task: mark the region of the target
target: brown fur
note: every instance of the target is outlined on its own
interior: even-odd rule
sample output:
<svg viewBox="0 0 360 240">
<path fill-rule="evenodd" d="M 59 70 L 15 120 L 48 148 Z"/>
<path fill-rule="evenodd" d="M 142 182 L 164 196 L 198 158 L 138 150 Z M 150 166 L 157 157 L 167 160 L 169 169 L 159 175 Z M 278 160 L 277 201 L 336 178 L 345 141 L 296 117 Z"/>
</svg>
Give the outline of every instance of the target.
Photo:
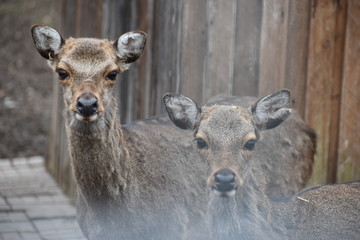
<svg viewBox="0 0 360 240">
<path fill-rule="evenodd" d="M 274 99 L 267 102 L 262 106 L 254 105 L 250 108 L 238 110 L 231 106 L 214 106 L 202 108 L 200 121 L 194 124 L 195 137 L 203 137 L 207 144 L 207 148 L 201 147 L 198 151 L 202 158 L 207 162 L 208 182 L 208 214 L 211 234 L 210 238 L 216 240 L 233 240 L 237 239 L 250 240 L 270 239 L 319 240 L 333 240 L 342 239 L 351 240 L 360 239 L 360 181 L 351 183 L 319 186 L 306 189 L 288 198 L 270 199 L 265 190 L 275 189 L 279 186 L 286 186 L 284 180 L 289 179 L 291 183 L 302 183 L 307 174 L 306 158 L 314 153 L 314 133 L 296 115 L 286 120 L 278 127 L 265 131 L 260 131 L 257 126 L 267 126 L 264 122 L 257 123 L 255 119 L 257 113 L 253 109 L 271 109 L 279 103 L 284 95 L 284 90 L 268 96 L 264 99 Z M 188 124 L 193 122 L 187 120 L 188 116 L 197 116 L 192 112 L 197 110 L 196 104 L 189 104 L 189 100 L 182 96 L 165 95 L 165 103 L 171 118 L 177 117 L 177 123 L 183 128 L 184 124 L 178 123 L 181 119 Z M 226 169 L 231 171 L 235 177 L 235 189 L 231 191 L 220 192 L 215 179 L 216 174 L 221 169 Z M 259 131 L 255 150 L 248 150 L 242 147 L 247 137 Z M 279 182 L 272 182 L 271 173 L 278 173 Z M 290 172 L 281 172 L 288 167 L 292 175 L 285 177 Z M 268 117 L 263 119 L 269 119 L 273 116 L 271 112 Z M 293 164 L 296 171 L 290 169 Z M 278 170 L 269 169 L 278 166 Z M 188 109 L 183 112 L 177 109 Z M 285 166 L 279 167 L 282 161 Z M 307 161 L 312 163 L 312 158 Z M 250 117 L 254 120 L 249 122 Z M 191 129 L 192 125 L 187 125 Z"/>
<path fill-rule="evenodd" d="M 128 47 L 134 41 L 125 42 L 123 47 L 128 48 L 121 52 L 116 48 L 120 45 L 105 40 L 82 38 L 77 39 L 73 38 L 60 41 L 57 33 L 47 27 L 37 25 L 32 28 L 34 42 L 43 57 L 54 56 L 48 59 L 53 69 L 64 69 L 70 74 L 65 80 L 59 80 L 63 87 L 65 106 L 65 116 L 69 150 L 77 186 L 77 213 L 80 226 L 88 239 L 127 239 L 131 240 L 156 239 L 183 239 L 198 234 L 207 240 L 201 229 L 205 226 L 203 222 L 206 203 L 202 202 L 205 186 L 200 177 L 203 168 L 201 161 L 186 139 L 190 138 L 190 133 L 185 133 L 177 129 L 171 122 L 160 117 L 132 123 L 123 127 L 120 123 L 115 99 L 112 90 L 115 81 L 107 79 L 108 73 L 115 70 L 123 72 L 131 62 L 139 58 L 135 55 L 143 50 L 136 49 L 131 55 L 127 52 L 141 46 L 140 38 L 137 45 Z M 78 98 L 84 94 L 91 94 L 97 101 L 96 121 L 87 117 L 80 121 L 76 115 L 80 113 L 77 108 Z M 60 49 L 50 48 L 62 42 Z M 136 31 L 134 38 L 145 34 Z M 120 59 L 119 52 L 124 55 Z M 43 33 L 48 36 L 43 39 Z"/>
</svg>

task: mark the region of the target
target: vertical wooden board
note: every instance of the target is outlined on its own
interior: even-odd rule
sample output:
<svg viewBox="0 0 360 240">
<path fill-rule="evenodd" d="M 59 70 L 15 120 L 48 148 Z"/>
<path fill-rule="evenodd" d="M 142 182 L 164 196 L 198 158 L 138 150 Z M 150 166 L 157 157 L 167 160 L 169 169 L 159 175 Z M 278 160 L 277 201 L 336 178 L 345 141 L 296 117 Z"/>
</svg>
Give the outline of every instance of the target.
<svg viewBox="0 0 360 240">
<path fill-rule="evenodd" d="M 156 87 L 152 89 L 152 98 L 154 106 L 152 114 L 157 114 L 165 111 L 164 110 L 162 99 L 163 94 L 170 91 L 178 92 L 180 84 L 180 57 L 181 46 L 179 42 L 181 30 L 182 1 L 173 1 L 160 0 L 155 1 L 154 10 L 154 21 L 153 28 L 154 26 L 153 49 L 153 58 L 154 62 L 152 72 L 152 83 Z"/>
<path fill-rule="evenodd" d="M 334 56 L 333 79 L 330 104 L 331 104 L 331 113 L 330 132 L 328 167 L 327 175 L 328 182 L 337 182 L 338 155 L 339 143 L 339 134 L 341 103 L 341 97 L 343 74 L 344 53 L 344 49 L 346 34 L 347 10 L 348 4 L 348 0 L 342 0 L 337 2 L 336 24 Z"/>
<path fill-rule="evenodd" d="M 305 119 L 308 124 L 315 129 L 317 136 L 317 152 L 313 169 L 313 173 L 309 184 L 320 184 L 328 182 L 328 174 L 329 144 L 331 117 L 331 109 L 332 85 L 334 82 L 332 72 L 334 60 L 335 32 L 336 26 L 336 3 L 332 0 L 323 0 L 321 1 L 314 1 L 311 11 L 311 17 L 309 47 L 308 72 L 307 83 L 306 102 Z"/>
<path fill-rule="evenodd" d="M 137 63 L 133 63 L 129 69 L 127 70 L 125 74 L 127 83 L 127 100 L 126 98 L 127 107 L 126 116 L 122 116 L 126 119 L 123 123 L 128 123 L 136 119 L 135 115 L 137 110 L 137 105 L 135 101 L 136 92 L 137 78 L 138 74 L 137 67 Z M 136 1 L 129 1 L 127 2 L 129 9 L 128 8 L 129 13 L 128 18 L 128 23 L 125 27 L 125 32 L 131 31 L 137 28 L 137 20 Z M 121 101 L 125 101 L 125 99 L 121 99 Z M 122 34 L 124 33 L 120 33 L 120 35 Z"/>
<path fill-rule="evenodd" d="M 234 66 L 233 95 L 242 96 L 257 96 L 258 92 L 259 61 L 260 41 L 262 6 L 262 1 L 256 0 L 257 1 L 239 0 L 237 3 L 235 36 L 234 59 Z"/>
<path fill-rule="evenodd" d="M 59 94 L 60 89 L 58 81 L 54 81 L 53 84 L 53 91 L 52 108 L 51 121 L 49 139 L 49 144 L 48 148 L 49 150 L 47 156 L 47 160 L 46 164 L 47 168 L 55 178 L 57 169 L 56 167 L 57 162 L 59 162 L 59 144 L 61 140 L 59 137 L 59 123 L 64 120 L 63 119 L 60 108 L 61 108 L 60 103 L 62 102 L 62 98 L 61 100 Z"/>
<path fill-rule="evenodd" d="M 235 36 L 236 5 L 237 1 L 233 0 L 222 1 L 212 0 L 208 0 L 207 14 L 208 28 L 208 34 L 206 64 L 203 95 L 204 101 L 215 95 L 223 93 L 224 94 L 228 94 L 232 93 L 233 85 L 233 71 Z"/>
<path fill-rule="evenodd" d="M 311 1 L 289 1 L 289 11 L 287 33 L 286 59 L 285 66 L 285 87 L 291 91 L 293 107 L 297 110 L 302 117 L 304 117 L 305 107 L 306 86 L 307 72 L 308 46 L 310 23 L 310 19 Z"/>
<path fill-rule="evenodd" d="M 63 37 L 67 38 L 69 36 L 75 36 L 75 26 L 74 21 L 75 23 L 75 18 L 76 14 L 75 13 L 76 9 L 75 6 L 74 1 L 66 0 L 62 0 L 61 7 L 61 25 L 59 30 L 60 30 L 63 35 Z"/>
<path fill-rule="evenodd" d="M 272 1 L 263 1 L 263 11 L 262 24 L 261 37 L 259 75 L 259 95 L 262 96 L 277 91 L 285 86 L 286 51 L 287 42 L 288 18 L 288 12 L 289 0 L 274 0 Z"/>
<path fill-rule="evenodd" d="M 113 23 L 106 23 L 113 27 L 110 28 L 110 35 L 115 36 L 115 39 L 119 38 L 122 34 L 126 32 L 131 31 L 131 28 L 134 24 L 134 14 L 133 5 L 132 1 L 120 0 L 122 1 L 117 1 L 111 2 L 112 7 L 109 11 L 111 17 L 106 18 Z M 120 115 L 121 122 L 124 123 L 131 121 L 132 117 L 133 109 L 131 109 L 131 102 L 133 98 L 133 92 L 131 91 L 132 83 L 131 74 L 135 69 L 131 68 L 125 72 L 118 77 L 117 82 L 116 88 L 118 100 L 118 104 Z"/>
<path fill-rule="evenodd" d="M 195 1 L 189 0 L 184 0 L 183 10 L 181 44 L 181 75 L 180 92 L 196 101 L 199 105 L 203 103 L 203 81 L 205 77 L 205 59 L 207 52 L 207 0 L 199 0 Z"/>
<path fill-rule="evenodd" d="M 339 146 L 339 152 L 337 180 L 341 182 L 349 181 L 360 178 L 360 150 L 358 145 L 360 142 L 360 113 L 359 109 L 360 103 L 360 43 L 360 1 L 349 0 L 346 36 L 344 68 L 340 121 Z"/>
<path fill-rule="evenodd" d="M 137 62 L 138 70 L 138 78 L 133 80 L 137 82 L 136 89 L 136 101 L 137 109 L 135 117 L 137 119 L 142 119 L 150 116 L 149 106 L 150 102 L 150 91 L 151 71 L 152 51 L 151 47 L 152 43 L 152 33 L 153 11 L 153 7 L 154 3 L 153 0 L 137 0 L 137 7 L 136 5 L 137 13 L 137 28 L 147 33 L 147 40 L 145 48 L 143 53 L 141 57 Z"/>
</svg>

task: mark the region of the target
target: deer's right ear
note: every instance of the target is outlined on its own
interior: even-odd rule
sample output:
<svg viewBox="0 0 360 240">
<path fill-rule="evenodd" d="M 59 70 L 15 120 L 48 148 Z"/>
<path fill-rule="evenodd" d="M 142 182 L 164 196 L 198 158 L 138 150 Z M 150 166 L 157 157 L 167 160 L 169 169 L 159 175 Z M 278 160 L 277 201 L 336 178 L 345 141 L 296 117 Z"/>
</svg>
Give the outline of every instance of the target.
<svg viewBox="0 0 360 240">
<path fill-rule="evenodd" d="M 140 57 L 143 52 L 146 42 L 146 33 L 141 31 L 132 31 L 127 33 L 126 33 L 119 37 L 119 39 L 114 42 L 114 46 L 116 50 L 119 57 L 124 63 L 126 65 L 125 68 L 127 68 L 130 63 L 134 62 Z"/>
<path fill-rule="evenodd" d="M 32 37 L 36 48 L 42 57 L 46 58 L 46 59 L 50 60 L 55 57 L 56 53 L 57 55 L 61 48 L 61 47 L 65 42 L 65 41 L 61 35 L 55 30 L 49 27 L 41 25 L 33 25 L 31 29 Z"/>
<path fill-rule="evenodd" d="M 176 126 L 182 129 L 189 130 L 193 130 L 197 125 L 200 120 L 201 110 L 193 100 L 187 97 L 178 94 L 170 93 L 166 93 L 163 98 L 166 109 L 170 118 Z"/>
</svg>

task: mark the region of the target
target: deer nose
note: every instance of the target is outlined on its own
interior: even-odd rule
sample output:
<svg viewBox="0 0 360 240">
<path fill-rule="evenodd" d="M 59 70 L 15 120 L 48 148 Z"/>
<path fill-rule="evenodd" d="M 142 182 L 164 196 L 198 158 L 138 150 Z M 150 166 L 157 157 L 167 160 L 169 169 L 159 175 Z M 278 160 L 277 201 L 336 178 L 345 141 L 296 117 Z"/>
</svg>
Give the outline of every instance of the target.
<svg viewBox="0 0 360 240">
<path fill-rule="evenodd" d="M 221 192 L 226 192 L 231 191 L 235 189 L 235 175 L 231 170 L 224 168 L 215 173 L 214 178 L 215 176 L 215 189 Z"/>
<path fill-rule="evenodd" d="M 76 107 L 80 114 L 85 117 L 89 117 L 93 115 L 96 112 L 98 108 L 97 98 L 91 94 L 90 94 L 87 93 L 80 96 L 77 101 Z"/>
</svg>

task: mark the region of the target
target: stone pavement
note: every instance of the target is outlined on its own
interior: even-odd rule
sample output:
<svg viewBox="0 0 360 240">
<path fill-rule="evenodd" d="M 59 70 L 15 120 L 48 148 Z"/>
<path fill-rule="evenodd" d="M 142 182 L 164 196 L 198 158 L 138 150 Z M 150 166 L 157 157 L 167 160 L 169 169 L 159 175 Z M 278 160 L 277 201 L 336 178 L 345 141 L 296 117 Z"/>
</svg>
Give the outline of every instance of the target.
<svg viewBox="0 0 360 240">
<path fill-rule="evenodd" d="M 76 212 L 75 208 L 59 188 L 46 169 L 44 165 L 44 159 L 41 157 L 30 157 L 32 158 L 0 159 L 0 240 L 85 240 L 77 223 L 75 218 Z"/>
</svg>

